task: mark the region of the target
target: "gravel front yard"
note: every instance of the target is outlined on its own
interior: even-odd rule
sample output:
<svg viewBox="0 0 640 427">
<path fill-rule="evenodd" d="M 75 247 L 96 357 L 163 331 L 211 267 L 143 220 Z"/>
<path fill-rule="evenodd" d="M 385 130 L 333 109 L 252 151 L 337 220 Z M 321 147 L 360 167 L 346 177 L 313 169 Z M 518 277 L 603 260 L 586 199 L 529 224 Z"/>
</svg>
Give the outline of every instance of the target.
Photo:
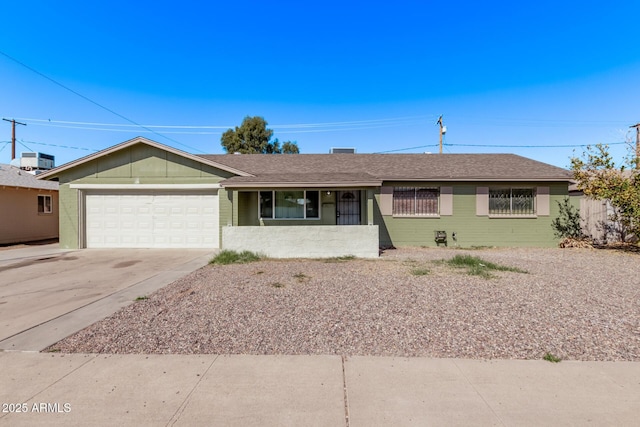
<svg viewBox="0 0 640 427">
<path fill-rule="evenodd" d="M 120 353 L 314 354 L 540 359 L 548 352 L 563 359 L 640 361 L 640 254 L 605 250 L 538 249 L 486 249 L 470 251 L 440 248 L 388 250 L 377 260 L 309 260 L 263 261 L 241 265 L 207 266 L 52 346 L 49 350 L 65 352 Z M 469 275 L 438 261 L 459 254 L 470 254 L 498 264 L 523 269 L 529 273 L 497 272 L 489 279 Z M 428 274 L 414 274 L 417 269 L 428 270 Z"/>
</svg>

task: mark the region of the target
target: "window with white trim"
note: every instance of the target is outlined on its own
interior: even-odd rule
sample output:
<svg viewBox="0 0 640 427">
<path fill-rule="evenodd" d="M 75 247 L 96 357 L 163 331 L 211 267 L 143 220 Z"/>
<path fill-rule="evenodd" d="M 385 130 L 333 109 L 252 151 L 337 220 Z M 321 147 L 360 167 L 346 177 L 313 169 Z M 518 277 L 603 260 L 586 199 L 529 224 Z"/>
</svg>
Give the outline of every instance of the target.
<svg viewBox="0 0 640 427">
<path fill-rule="evenodd" d="M 392 214 L 395 216 L 431 216 L 439 214 L 439 188 L 413 187 L 394 187 L 393 194 L 393 203 Z"/>
<path fill-rule="evenodd" d="M 41 214 L 51 214 L 52 212 L 52 196 L 48 195 L 38 195 L 38 213 Z"/>
<path fill-rule="evenodd" d="M 535 215 L 535 192 L 533 188 L 489 188 L 489 215 Z"/>
<path fill-rule="evenodd" d="M 315 190 L 311 191 L 303 190 L 288 190 L 284 191 L 259 191 L 259 214 L 261 219 L 319 219 L 319 200 L 320 196 L 319 191 Z"/>
</svg>

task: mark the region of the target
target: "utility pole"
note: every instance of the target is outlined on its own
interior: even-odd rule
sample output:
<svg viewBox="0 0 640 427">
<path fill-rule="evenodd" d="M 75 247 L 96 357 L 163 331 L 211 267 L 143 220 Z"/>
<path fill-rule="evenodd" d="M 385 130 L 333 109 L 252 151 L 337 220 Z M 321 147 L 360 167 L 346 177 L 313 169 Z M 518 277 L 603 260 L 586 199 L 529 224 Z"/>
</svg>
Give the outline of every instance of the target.
<svg viewBox="0 0 640 427">
<path fill-rule="evenodd" d="M 636 130 L 636 169 L 640 169 L 640 123 L 630 126 L 630 128 L 635 128 Z"/>
<path fill-rule="evenodd" d="M 16 124 L 25 125 L 26 127 L 26 123 L 17 122 L 15 119 L 8 120 L 10 119 L 3 118 L 4 121 L 7 121 L 12 123 L 12 143 L 11 160 L 15 160 L 15 126 Z"/>
<path fill-rule="evenodd" d="M 439 124 L 440 128 L 439 135 L 439 153 L 442 154 L 443 152 L 443 136 L 446 132 L 446 126 L 443 125 L 443 116 L 441 115 L 438 120 L 436 124 Z"/>
</svg>

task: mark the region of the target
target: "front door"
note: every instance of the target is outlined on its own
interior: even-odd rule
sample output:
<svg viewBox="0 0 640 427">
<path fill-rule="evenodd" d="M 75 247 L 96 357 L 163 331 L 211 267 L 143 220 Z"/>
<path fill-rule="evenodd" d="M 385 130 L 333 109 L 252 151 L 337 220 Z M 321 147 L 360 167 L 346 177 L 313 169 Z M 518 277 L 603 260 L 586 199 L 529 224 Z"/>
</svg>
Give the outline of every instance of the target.
<svg viewBox="0 0 640 427">
<path fill-rule="evenodd" d="M 351 191 L 338 191 L 336 194 L 337 199 L 336 210 L 337 225 L 361 225 L 360 214 L 360 190 L 353 190 Z"/>
</svg>

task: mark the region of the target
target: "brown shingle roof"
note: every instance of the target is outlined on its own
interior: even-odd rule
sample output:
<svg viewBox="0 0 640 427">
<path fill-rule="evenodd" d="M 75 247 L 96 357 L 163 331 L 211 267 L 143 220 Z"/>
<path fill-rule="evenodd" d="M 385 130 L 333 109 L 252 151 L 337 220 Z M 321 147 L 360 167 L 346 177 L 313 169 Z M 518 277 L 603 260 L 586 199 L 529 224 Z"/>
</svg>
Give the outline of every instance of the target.
<svg viewBox="0 0 640 427">
<path fill-rule="evenodd" d="M 320 174 L 337 179 L 343 174 L 367 174 L 375 180 L 386 181 L 466 181 L 473 180 L 504 181 L 568 181 L 571 177 L 569 171 L 558 167 L 513 154 L 283 154 L 279 155 L 267 154 L 228 154 L 224 155 L 201 155 L 207 159 L 255 175 L 241 179 L 235 177 L 225 181 L 222 185 L 236 186 L 242 182 L 275 182 L 276 176 L 280 177 L 282 183 L 305 182 L 313 182 L 313 176 Z"/>
</svg>

